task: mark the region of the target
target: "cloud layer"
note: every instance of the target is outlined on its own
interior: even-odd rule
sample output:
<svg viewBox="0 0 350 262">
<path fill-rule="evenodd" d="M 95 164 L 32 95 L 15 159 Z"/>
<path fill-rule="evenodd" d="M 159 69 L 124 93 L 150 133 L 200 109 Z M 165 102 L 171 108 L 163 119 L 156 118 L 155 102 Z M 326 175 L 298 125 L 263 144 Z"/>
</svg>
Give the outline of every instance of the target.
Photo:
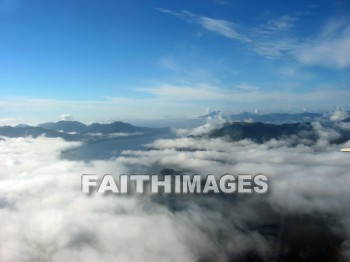
<svg viewBox="0 0 350 262">
<path fill-rule="evenodd" d="M 255 258 L 270 261 L 280 256 L 309 256 L 335 259 L 333 251 L 337 251 L 339 261 L 346 261 L 348 254 L 347 244 L 350 229 L 349 210 L 349 155 L 340 152 L 336 146 L 331 146 L 326 142 L 332 131 L 322 129 L 316 125 L 324 135 L 313 148 L 302 144 L 291 148 L 288 141 L 270 141 L 261 145 L 245 140 L 234 143 L 219 139 L 191 138 L 187 137 L 156 141 L 149 145 L 150 149 L 146 151 L 125 151 L 122 157 L 89 162 L 60 160 L 60 151 L 81 145 L 76 143 L 46 137 L 9 139 L 0 142 L 0 222 L 2 230 L 0 237 L 0 261 L 7 261 L 146 261 L 166 260 L 171 261 L 244 261 Z M 184 172 L 205 174 L 244 173 L 252 174 L 263 173 L 269 177 L 270 192 L 266 195 L 199 196 L 147 195 L 140 196 L 84 195 L 80 190 L 80 176 L 84 173 L 94 173 L 102 175 L 106 173 L 121 174 L 156 172 L 165 167 Z M 323 248 L 309 243 L 320 242 Z M 298 239 L 298 245 L 293 242 L 293 237 Z"/>
</svg>

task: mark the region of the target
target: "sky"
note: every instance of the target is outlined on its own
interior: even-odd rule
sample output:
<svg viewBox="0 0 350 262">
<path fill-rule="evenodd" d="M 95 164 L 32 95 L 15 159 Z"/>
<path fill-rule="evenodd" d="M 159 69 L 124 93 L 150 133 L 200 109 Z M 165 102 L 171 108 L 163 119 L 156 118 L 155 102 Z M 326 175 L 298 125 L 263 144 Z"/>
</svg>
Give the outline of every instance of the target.
<svg viewBox="0 0 350 262">
<path fill-rule="evenodd" d="M 100 0 L 44 1 L 0 0 L 0 123 L 17 122 L 36 122 L 63 119 L 73 119 L 87 122 L 135 119 L 158 119 L 187 118 L 200 115 L 210 110 L 221 110 L 227 113 L 235 113 L 245 111 L 272 112 L 295 112 L 328 110 L 335 107 L 348 107 L 350 96 L 350 1 L 230 1 L 226 0 L 198 1 L 116 1 Z"/>
</svg>

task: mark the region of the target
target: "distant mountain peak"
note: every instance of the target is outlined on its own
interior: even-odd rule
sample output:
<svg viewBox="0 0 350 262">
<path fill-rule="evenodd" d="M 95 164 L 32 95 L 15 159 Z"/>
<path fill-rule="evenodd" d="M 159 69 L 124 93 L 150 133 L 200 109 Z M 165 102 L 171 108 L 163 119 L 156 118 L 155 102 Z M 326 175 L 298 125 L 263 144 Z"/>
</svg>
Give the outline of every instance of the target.
<svg viewBox="0 0 350 262">
<path fill-rule="evenodd" d="M 50 137 L 59 137 L 66 140 L 91 141 L 95 141 L 99 139 L 103 139 L 110 138 L 112 134 L 146 134 L 144 135 L 166 132 L 168 128 L 151 128 L 134 126 L 128 123 L 117 121 L 107 124 L 94 123 L 90 125 L 86 125 L 78 121 L 64 120 L 56 122 L 48 122 L 37 125 L 39 126 L 19 125 L 14 127 L 8 126 L 0 127 L 0 134 L 9 137 L 24 137 L 28 136 L 37 137 L 43 135 Z M 101 134 L 98 136 L 95 134 Z"/>
<path fill-rule="evenodd" d="M 236 121 L 240 122 L 241 121 L 252 122 L 275 123 L 287 123 L 308 122 L 322 120 L 323 116 L 322 114 L 318 113 L 303 112 L 301 113 L 275 113 L 263 114 L 259 114 L 248 112 L 241 112 L 243 113 L 235 114 L 231 115 L 230 118 L 232 121 Z"/>
<path fill-rule="evenodd" d="M 207 114 L 200 116 L 200 118 L 216 117 L 217 117 L 222 115 L 222 111 L 212 111 Z"/>
</svg>

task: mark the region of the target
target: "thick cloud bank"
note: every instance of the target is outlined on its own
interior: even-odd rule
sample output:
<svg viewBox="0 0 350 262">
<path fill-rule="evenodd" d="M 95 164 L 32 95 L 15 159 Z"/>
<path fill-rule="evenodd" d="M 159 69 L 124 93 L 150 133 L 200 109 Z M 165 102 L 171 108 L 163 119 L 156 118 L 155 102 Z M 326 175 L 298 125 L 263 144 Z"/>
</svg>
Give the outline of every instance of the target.
<svg viewBox="0 0 350 262">
<path fill-rule="evenodd" d="M 349 214 L 350 200 L 350 155 L 339 152 L 339 147 L 328 145 L 329 130 L 320 130 L 323 135 L 315 145 L 290 147 L 288 141 L 271 141 L 258 145 L 248 140 L 229 142 L 222 139 L 194 138 L 183 138 L 154 141 L 146 151 L 125 151 L 123 156 L 112 159 L 86 162 L 61 160 L 59 152 L 81 144 L 52 138 L 6 138 L 0 141 L 0 227 L 0 261 L 199 261 L 350 261 L 350 218 Z M 161 195 L 132 195 L 128 196 L 95 194 L 88 196 L 81 193 L 80 185 L 81 173 L 93 173 L 101 175 L 106 173 L 121 174 L 156 172 L 166 167 L 178 171 L 220 175 L 226 173 L 264 174 L 269 177 L 269 193 L 265 195 L 205 195 L 201 196 Z"/>
</svg>

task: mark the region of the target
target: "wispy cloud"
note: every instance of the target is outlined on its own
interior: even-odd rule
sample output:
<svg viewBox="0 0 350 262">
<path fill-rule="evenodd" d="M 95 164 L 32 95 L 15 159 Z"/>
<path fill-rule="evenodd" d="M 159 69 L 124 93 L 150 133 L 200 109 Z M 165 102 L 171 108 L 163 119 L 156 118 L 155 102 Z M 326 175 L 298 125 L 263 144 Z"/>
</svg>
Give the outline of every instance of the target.
<svg viewBox="0 0 350 262">
<path fill-rule="evenodd" d="M 245 83 L 237 85 L 235 89 L 227 89 L 209 85 L 206 84 L 194 86 L 181 86 L 166 84 L 162 84 L 155 87 L 138 89 L 140 91 L 149 93 L 162 100 L 163 101 L 171 100 L 175 101 L 199 101 L 197 100 L 219 101 L 245 102 L 249 104 L 253 104 L 259 102 L 273 101 L 278 104 L 282 103 L 295 104 L 300 102 L 309 104 L 334 100 L 334 101 L 342 97 L 350 97 L 350 91 L 346 90 L 335 90 L 331 88 L 316 88 L 312 90 L 301 93 L 297 93 L 289 91 L 272 91 L 268 92 L 255 86 Z"/>
<path fill-rule="evenodd" d="M 207 17 L 201 16 L 197 16 L 191 13 L 187 12 L 186 12 L 188 15 L 193 17 L 195 21 L 196 21 L 204 28 L 208 30 L 223 36 L 234 39 L 246 42 L 251 42 L 251 40 L 245 36 L 239 33 L 238 33 L 236 29 L 237 25 L 234 24 L 225 20 L 215 19 Z"/>
<path fill-rule="evenodd" d="M 225 37 L 245 42 L 251 42 L 251 40 L 241 33 L 238 30 L 239 25 L 233 23 L 229 21 L 221 19 L 216 19 L 204 16 L 200 16 L 192 13 L 188 11 L 174 12 L 170 10 L 159 8 L 157 8 L 158 11 L 172 15 L 183 19 L 189 22 L 197 23 L 205 29 L 212 32 Z"/>
<path fill-rule="evenodd" d="M 135 89 L 140 96 L 134 97 L 106 97 L 94 100 L 66 100 L 40 99 L 21 97 L 4 99 L 0 100 L 1 113 L 12 118 L 18 118 L 19 113 L 22 120 L 35 115 L 40 115 L 35 121 L 46 121 L 55 119 L 67 112 L 74 115 L 74 119 L 87 122 L 92 121 L 105 121 L 148 118 L 163 118 L 165 111 L 170 118 L 189 117 L 198 114 L 208 107 L 226 111 L 239 110 L 254 108 L 263 108 L 268 111 L 279 110 L 299 110 L 307 105 L 309 110 L 315 110 L 329 108 L 335 105 L 346 106 L 350 95 L 350 89 L 338 89 L 333 86 L 320 87 L 297 93 L 292 90 L 281 89 L 268 91 L 262 86 L 255 86 L 248 83 L 241 83 L 229 88 L 204 83 L 195 85 L 180 85 L 166 83 Z"/>
<path fill-rule="evenodd" d="M 19 120 L 15 118 L 0 118 L 0 126 L 9 125 L 14 125 L 19 124 Z"/>
<path fill-rule="evenodd" d="M 295 54 L 299 62 L 303 64 L 310 65 L 315 65 L 332 67 L 340 69 L 350 66 L 350 23 L 349 19 L 341 18 L 343 19 L 333 19 L 329 21 L 316 38 L 306 42 L 299 45 L 295 51 Z"/>
<path fill-rule="evenodd" d="M 73 116 L 70 114 L 65 113 L 65 114 L 60 115 L 60 119 L 66 121 L 72 121 L 73 120 Z"/>
<path fill-rule="evenodd" d="M 166 84 L 162 84 L 156 87 L 146 88 L 142 88 L 138 91 L 149 93 L 157 97 L 161 97 L 163 99 L 170 99 L 168 98 L 179 100 L 188 100 L 192 101 L 199 100 L 225 100 L 231 93 L 227 90 L 223 90 L 223 89 L 204 84 L 197 86 L 179 86 Z"/>
<path fill-rule="evenodd" d="M 342 69 L 350 66 L 350 22 L 348 18 L 335 18 L 330 20 L 320 31 L 317 35 L 312 35 L 307 39 L 301 39 L 296 36 L 295 28 L 298 21 L 297 16 L 284 15 L 277 18 L 268 20 L 267 22 L 257 27 L 252 27 L 231 22 L 226 20 L 197 15 L 187 11 L 175 12 L 165 9 L 157 8 L 158 11 L 172 15 L 193 23 L 196 23 L 206 30 L 217 34 L 240 42 L 249 46 L 253 51 L 262 56 L 270 58 L 292 58 L 304 65 L 314 65 Z"/>
<path fill-rule="evenodd" d="M 286 15 L 284 15 L 276 19 L 269 20 L 265 26 L 263 27 L 265 27 L 267 31 L 265 32 L 272 31 L 287 31 L 291 30 L 294 26 L 297 19 L 294 17 Z"/>
<path fill-rule="evenodd" d="M 292 30 L 295 26 L 297 19 L 291 16 L 283 15 L 283 16 L 273 19 L 268 20 L 266 23 L 256 28 L 248 29 L 246 30 L 251 33 L 251 37 L 254 41 L 251 46 L 256 53 L 265 57 L 274 58 L 282 57 L 295 47 L 297 40 L 292 34 Z"/>
<path fill-rule="evenodd" d="M 282 52 L 286 50 L 290 50 L 293 42 L 291 39 L 281 39 L 276 36 L 293 29 L 296 19 L 290 16 L 282 16 L 276 19 L 270 20 L 265 24 L 258 28 L 252 28 L 226 20 L 197 15 L 188 11 L 176 12 L 167 9 L 157 8 L 158 11 L 186 20 L 187 22 L 196 23 L 206 30 L 231 39 L 236 40 L 249 45 L 259 54 L 264 56 L 273 57 L 281 56 Z"/>
</svg>

